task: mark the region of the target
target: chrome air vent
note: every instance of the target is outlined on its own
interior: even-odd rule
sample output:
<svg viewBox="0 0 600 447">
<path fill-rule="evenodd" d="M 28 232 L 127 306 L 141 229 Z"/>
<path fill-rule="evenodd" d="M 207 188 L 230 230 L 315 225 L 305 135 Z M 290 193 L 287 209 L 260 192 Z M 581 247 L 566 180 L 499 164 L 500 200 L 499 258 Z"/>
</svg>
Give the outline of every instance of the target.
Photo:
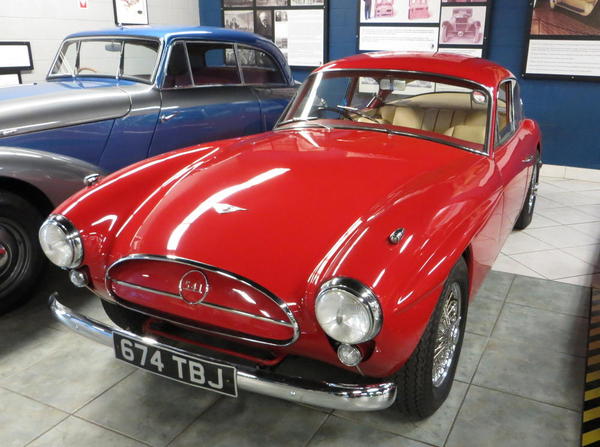
<svg viewBox="0 0 600 447">
<path fill-rule="evenodd" d="M 287 304 L 263 287 L 236 274 L 199 262 L 181 258 L 139 254 L 135 254 L 120 259 L 110 266 L 106 274 L 106 287 L 115 302 L 131 309 L 144 309 L 144 313 L 164 319 L 173 323 L 218 335 L 274 346 L 288 346 L 299 338 L 299 327 L 293 314 Z"/>
</svg>

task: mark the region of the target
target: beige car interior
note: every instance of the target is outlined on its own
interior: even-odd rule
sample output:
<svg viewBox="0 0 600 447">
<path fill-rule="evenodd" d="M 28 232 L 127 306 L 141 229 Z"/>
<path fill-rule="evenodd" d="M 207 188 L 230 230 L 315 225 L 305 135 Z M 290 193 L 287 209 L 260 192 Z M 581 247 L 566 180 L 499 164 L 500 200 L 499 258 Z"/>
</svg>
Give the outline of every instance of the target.
<svg viewBox="0 0 600 447">
<path fill-rule="evenodd" d="M 470 93 L 458 92 L 444 92 L 424 94 L 388 103 L 374 110 L 372 115 L 379 123 L 429 131 L 441 134 L 474 143 L 481 144 L 485 143 L 487 116 L 487 105 L 473 102 Z M 373 122 L 367 118 L 361 117 L 355 121 L 362 122 Z"/>
</svg>

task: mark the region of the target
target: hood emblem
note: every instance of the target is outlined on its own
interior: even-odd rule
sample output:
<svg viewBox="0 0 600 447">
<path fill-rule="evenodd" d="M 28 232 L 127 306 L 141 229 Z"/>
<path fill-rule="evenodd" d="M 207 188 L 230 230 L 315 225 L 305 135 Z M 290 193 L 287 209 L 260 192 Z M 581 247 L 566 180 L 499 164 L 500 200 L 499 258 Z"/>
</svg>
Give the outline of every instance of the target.
<svg viewBox="0 0 600 447">
<path fill-rule="evenodd" d="M 224 214 L 231 213 L 239 211 L 246 211 L 246 209 L 232 205 L 224 203 L 217 203 L 213 205 L 213 207 L 216 212 L 220 214 Z"/>
<path fill-rule="evenodd" d="M 203 301 L 207 294 L 209 289 L 208 281 L 204 273 L 198 270 L 191 270 L 183 275 L 179 283 L 179 294 L 182 300 L 190 304 L 198 304 Z"/>
</svg>

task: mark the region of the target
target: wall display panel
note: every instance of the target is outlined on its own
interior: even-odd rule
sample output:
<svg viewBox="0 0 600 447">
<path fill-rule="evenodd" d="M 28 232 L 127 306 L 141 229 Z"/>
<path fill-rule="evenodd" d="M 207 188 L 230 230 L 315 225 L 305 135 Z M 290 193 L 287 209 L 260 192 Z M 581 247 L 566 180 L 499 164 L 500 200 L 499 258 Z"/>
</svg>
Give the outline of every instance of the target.
<svg viewBox="0 0 600 447">
<path fill-rule="evenodd" d="M 486 54 L 487 37 L 490 19 L 491 1 L 447 0 L 360 0 L 358 8 L 359 35 L 358 44 L 358 51 L 375 51 L 379 50 L 445 52 L 461 53 L 481 57 Z"/>
<path fill-rule="evenodd" d="M 11 73 L 7 74 L 0 74 L 0 87 L 12 86 L 17 85 L 22 83 L 20 74 L 18 73 Z"/>
<path fill-rule="evenodd" d="M 256 33 L 273 41 L 281 50 L 287 59 L 290 66 L 297 68 L 319 66 L 327 61 L 327 13 L 328 9 L 327 0 L 222 0 L 223 23 L 225 28 L 236 29 Z"/>
<path fill-rule="evenodd" d="M 33 70 L 33 65 L 30 42 L 0 42 L 0 70 L 13 72 L 21 70 Z"/>
<path fill-rule="evenodd" d="M 148 15 L 147 0 L 113 0 L 114 4 L 115 23 L 118 25 L 148 25 L 149 23 Z"/>
<path fill-rule="evenodd" d="M 553 78 L 577 80 L 600 80 L 600 7 L 598 0 L 538 0 L 530 2 L 530 16 L 528 32 L 528 43 L 525 55 L 523 76 L 533 78 Z"/>
</svg>

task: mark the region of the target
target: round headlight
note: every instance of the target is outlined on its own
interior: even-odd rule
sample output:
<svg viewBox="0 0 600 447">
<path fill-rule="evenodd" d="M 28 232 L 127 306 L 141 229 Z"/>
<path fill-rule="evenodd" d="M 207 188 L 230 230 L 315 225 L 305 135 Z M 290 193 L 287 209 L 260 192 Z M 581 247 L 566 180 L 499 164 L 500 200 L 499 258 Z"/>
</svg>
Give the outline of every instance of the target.
<svg viewBox="0 0 600 447">
<path fill-rule="evenodd" d="M 81 239 L 78 232 L 70 221 L 63 216 L 57 215 L 52 215 L 43 223 L 39 231 L 39 238 L 42 249 L 51 262 L 62 268 L 75 268 L 80 265 L 83 257 L 83 251 Z"/>
<path fill-rule="evenodd" d="M 334 340 L 347 344 L 357 344 L 370 340 L 376 336 L 380 329 L 382 320 L 379 302 L 371 290 L 358 281 L 348 278 L 335 278 L 323 284 L 316 301 L 315 308 L 317 319 L 322 329 Z"/>
</svg>

